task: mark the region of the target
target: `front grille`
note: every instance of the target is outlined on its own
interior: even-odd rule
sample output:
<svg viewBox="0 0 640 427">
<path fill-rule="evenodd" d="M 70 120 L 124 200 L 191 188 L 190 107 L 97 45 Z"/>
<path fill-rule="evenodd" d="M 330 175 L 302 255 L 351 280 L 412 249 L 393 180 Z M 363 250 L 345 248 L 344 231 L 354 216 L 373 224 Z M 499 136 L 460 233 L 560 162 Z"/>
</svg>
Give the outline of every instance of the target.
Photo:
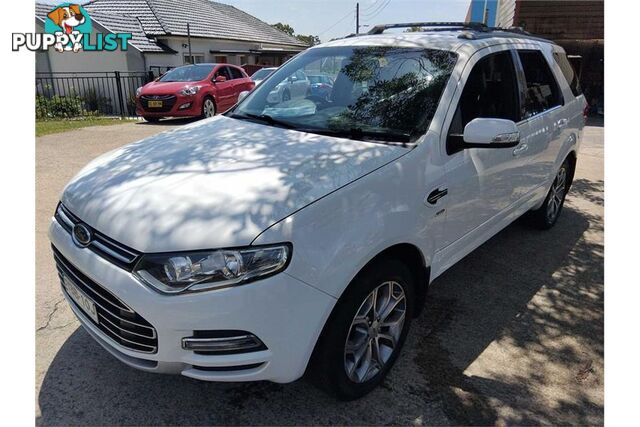
<svg viewBox="0 0 640 427">
<path fill-rule="evenodd" d="M 170 111 L 176 102 L 178 98 L 174 95 L 144 95 L 140 97 L 140 101 L 142 106 L 146 111 L 153 112 L 166 112 Z M 153 100 L 163 101 L 163 106 L 158 108 L 159 107 L 148 107 L 148 101 Z"/>
<path fill-rule="evenodd" d="M 92 240 L 88 247 L 92 251 L 116 265 L 129 271 L 131 271 L 140 254 L 140 253 L 122 244 L 117 242 L 89 226 L 83 223 L 86 226 L 92 231 Z M 72 213 L 60 202 L 54 215 L 56 220 L 65 230 L 71 234 L 74 226 L 82 221 Z"/>
<path fill-rule="evenodd" d="M 56 265 L 63 289 L 69 300 L 77 309 L 84 313 L 86 318 L 100 330 L 114 341 L 127 349 L 145 353 L 157 353 L 157 336 L 155 328 L 147 321 L 114 295 L 85 275 L 72 264 L 52 245 Z M 64 279 L 65 277 L 81 290 L 95 304 L 99 322 L 95 322 L 93 318 L 84 311 L 70 296 L 65 286 Z"/>
</svg>

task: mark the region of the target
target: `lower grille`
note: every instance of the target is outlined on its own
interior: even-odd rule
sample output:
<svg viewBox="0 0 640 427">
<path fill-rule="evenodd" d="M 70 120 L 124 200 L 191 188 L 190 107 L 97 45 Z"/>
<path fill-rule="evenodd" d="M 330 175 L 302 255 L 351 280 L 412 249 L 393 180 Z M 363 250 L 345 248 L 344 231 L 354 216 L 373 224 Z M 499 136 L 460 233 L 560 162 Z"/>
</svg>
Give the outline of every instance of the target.
<svg viewBox="0 0 640 427">
<path fill-rule="evenodd" d="M 52 245 L 54 257 L 63 289 L 69 300 L 77 309 L 84 313 L 86 318 L 100 330 L 114 341 L 127 349 L 145 353 L 156 353 L 158 344 L 156 329 L 147 321 L 114 295 L 93 281 L 74 266 Z M 64 278 L 68 279 L 87 296 L 95 305 L 99 321 L 97 322 L 78 305 L 74 301 L 70 296 L 64 282 Z"/>
<path fill-rule="evenodd" d="M 143 109 L 150 112 L 167 112 L 171 110 L 176 102 L 178 98 L 174 95 L 144 95 L 139 98 Z M 149 107 L 149 101 L 162 101 L 163 104 L 162 107 Z"/>
</svg>

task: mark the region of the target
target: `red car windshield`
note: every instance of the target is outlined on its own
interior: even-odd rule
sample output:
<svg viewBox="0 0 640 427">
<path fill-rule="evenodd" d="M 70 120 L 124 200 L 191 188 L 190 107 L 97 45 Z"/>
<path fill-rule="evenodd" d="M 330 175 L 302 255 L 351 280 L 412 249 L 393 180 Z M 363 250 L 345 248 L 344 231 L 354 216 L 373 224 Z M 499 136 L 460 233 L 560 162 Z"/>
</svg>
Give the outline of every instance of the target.
<svg viewBox="0 0 640 427">
<path fill-rule="evenodd" d="M 189 65 L 172 69 L 162 76 L 159 80 L 161 82 L 181 82 L 200 81 L 205 79 L 213 69 L 213 66 L 209 65 Z"/>
</svg>

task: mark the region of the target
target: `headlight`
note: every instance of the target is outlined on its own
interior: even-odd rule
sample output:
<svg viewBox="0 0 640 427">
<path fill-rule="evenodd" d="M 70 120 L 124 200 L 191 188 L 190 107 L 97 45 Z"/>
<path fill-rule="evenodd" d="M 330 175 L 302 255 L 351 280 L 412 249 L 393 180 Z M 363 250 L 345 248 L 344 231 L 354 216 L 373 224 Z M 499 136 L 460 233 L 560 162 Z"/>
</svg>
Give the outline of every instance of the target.
<svg viewBox="0 0 640 427">
<path fill-rule="evenodd" d="M 280 272 L 286 268 L 291 254 L 291 247 L 287 244 L 279 244 L 270 246 L 187 252 L 171 254 L 154 254 L 144 255 L 134 269 L 134 274 L 145 283 L 164 293 L 177 293 L 185 291 L 199 291 L 242 284 L 262 277 Z"/>
<path fill-rule="evenodd" d="M 191 87 L 186 87 L 180 91 L 180 94 L 187 96 L 192 95 L 194 95 L 199 91 L 200 87 L 201 86 L 189 86 Z"/>
<path fill-rule="evenodd" d="M 140 96 L 142 91 L 142 87 L 138 87 L 136 90 L 136 97 L 139 97 Z"/>
</svg>

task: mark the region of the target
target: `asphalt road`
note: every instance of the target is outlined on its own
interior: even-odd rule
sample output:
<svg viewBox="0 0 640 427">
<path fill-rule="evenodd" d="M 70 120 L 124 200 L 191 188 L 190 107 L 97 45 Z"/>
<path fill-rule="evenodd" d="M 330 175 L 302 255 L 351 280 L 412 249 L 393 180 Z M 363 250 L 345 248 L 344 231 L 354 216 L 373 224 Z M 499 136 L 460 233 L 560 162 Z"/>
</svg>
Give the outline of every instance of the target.
<svg viewBox="0 0 640 427">
<path fill-rule="evenodd" d="M 291 384 L 255 383 L 220 384 L 199 382 L 182 377 L 142 373 L 126 366 L 109 355 L 82 329 L 62 297 L 46 234 L 48 223 L 64 184 L 87 162 L 103 152 L 185 122 L 167 122 L 157 125 L 137 123 L 83 129 L 38 138 L 36 144 L 36 304 L 36 421 L 38 425 L 160 425 L 249 424 L 253 425 L 384 424 L 566 424 L 595 425 L 604 423 L 604 348 L 603 221 L 604 207 L 603 182 L 604 128 L 596 125 L 587 127 L 573 187 L 556 228 L 546 232 L 535 231 L 520 222 L 512 224 L 433 283 L 427 307 L 413 326 L 401 356 L 383 386 L 358 402 L 338 402 L 317 390 L 304 379 Z"/>
</svg>

